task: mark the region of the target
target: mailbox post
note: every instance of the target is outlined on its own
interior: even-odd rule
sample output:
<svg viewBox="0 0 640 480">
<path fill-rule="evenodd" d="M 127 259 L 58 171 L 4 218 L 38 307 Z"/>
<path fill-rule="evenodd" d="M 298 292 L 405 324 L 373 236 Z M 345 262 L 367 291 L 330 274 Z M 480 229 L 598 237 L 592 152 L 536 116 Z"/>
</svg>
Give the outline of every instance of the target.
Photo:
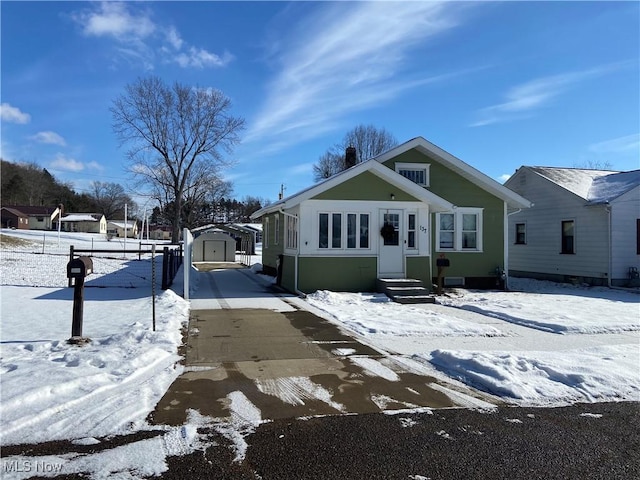
<svg viewBox="0 0 640 480">
<path fill-rule="evenodd" d="M 449 267 L 450 265 L 450 260 L 446 258 L 444 253 L 441 253 L 438 259 L 436 259 L 437 273 L 437 294 L 440 295 L 442 294 L 443 284 L 444 268 Z"/>
<path fill-rule="evenodd" d="M 93 267 L 91 257 L 82 256 L 74 259 L 69 262 L 67 266 L 67 275 L 70 281 L 74 280 L 74 297 L 72 323 L 72 336 L 69 343 L 84 343 L 85 339 L 82 338 L 83 314 L 84 290 L 84 285 L 85 277 L 93 272 Z"/>
</svg>

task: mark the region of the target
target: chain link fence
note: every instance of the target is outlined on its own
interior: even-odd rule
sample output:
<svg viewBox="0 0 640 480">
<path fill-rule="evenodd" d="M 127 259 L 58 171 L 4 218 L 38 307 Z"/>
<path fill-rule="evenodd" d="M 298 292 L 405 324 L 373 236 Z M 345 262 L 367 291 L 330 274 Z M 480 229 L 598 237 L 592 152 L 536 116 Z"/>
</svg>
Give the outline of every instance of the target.
<svg viewBox="0 0 640 480">
<path fill-rule="evenodd" d="M 8 286 L 68 287 L 69 283 L 67 276 L 67 265 L 70 260 L 70 253 L 43 253 L 21 249 L 7 249 L 3 248 L 0 252 L 0 284 Z M 80 250 L 76 255 L 86 255 L 92 257 L 93 267 L 93 273 L 86 278 L 85 287 L 150 288 L 152 283 L 152 269 L 154 265 L 158 272 L 162 272 L 162 256 L 161 252 L 152 259 L 152 253 L 147 253 L 115 251 L 95 253 L 90 253 Z M 156 281 L 159 289 L 162 276 L 156 273 Z"/>
</svg>

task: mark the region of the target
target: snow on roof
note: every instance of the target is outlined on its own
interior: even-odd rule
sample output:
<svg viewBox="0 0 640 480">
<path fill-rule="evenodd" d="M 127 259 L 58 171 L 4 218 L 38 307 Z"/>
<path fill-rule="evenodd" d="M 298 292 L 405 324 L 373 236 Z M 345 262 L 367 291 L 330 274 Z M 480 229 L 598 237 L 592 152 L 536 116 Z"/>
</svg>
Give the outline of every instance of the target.
<svg viewBox="0 0 640 480">
<path fill-rule="evenodd" d="M 593 204 L 606 203 L 620 196 L 640 184 L 640 170 L 624 172 L 571 168 L 549 167 L 529 167 L 535 172 L 569 191 Z"/>
<path fill-rule="evenodd" d="M 108 224 L 111 225 L 115 226 L 119 228 L 125 228 L 125 223 L 124 221 L 108 221 Z M 127 229 L 128 228 L 134 228 L 136 224 L 135 220 L 134 222 L 128 221 L 126 224 Z"/>
<path fill-rule="evenodd" d="M 62 217 L 61 221 L 66 222 L 78 222 L 83 221 L 91 222 L 95 222 L 99 221 L 90 214 L 70 214 L 63 217 Z"/>
<path fill-rule="evenodd" d="M 589 202 L 593 204 L 602 203 L 606 203 L 617 198 L 640 184 L 640 170 L 616 173 L 594 179 L 588 195 Z"/>
</svg>

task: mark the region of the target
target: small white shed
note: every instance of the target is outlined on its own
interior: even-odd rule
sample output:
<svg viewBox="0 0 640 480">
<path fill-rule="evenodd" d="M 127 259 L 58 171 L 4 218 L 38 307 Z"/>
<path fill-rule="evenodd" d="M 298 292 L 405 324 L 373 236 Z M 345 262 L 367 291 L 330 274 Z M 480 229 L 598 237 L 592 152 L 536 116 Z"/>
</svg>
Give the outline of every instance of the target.
<svg viewBox="0 0 640 480">
<path fill-rule="evenodd" d="M 200 235 L 194 239 L 193 246 L 193 262 L 234 262 L 235 258 L 236 240 L 231 236 L 220 231 L 211 231 Z"/>
</svg>

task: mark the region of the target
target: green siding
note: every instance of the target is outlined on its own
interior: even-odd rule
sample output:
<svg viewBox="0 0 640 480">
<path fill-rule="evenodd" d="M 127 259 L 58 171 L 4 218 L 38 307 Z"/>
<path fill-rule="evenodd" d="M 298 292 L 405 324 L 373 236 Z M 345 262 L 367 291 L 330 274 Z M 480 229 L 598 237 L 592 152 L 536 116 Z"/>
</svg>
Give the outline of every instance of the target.
<svg viewBox="0 0 640 480">
<path fill-rule="evenodd" d="M 420 256 L 406 256 L 406 278 L 421 280 L 424 286 L 429 289 L 431 284 L 430 263 L 430 257 Z"/>
<path fill-rule="evenodd" d="M 355 177 L 317 195 L 312 199 L 321 200 L 357 200 L 386 201 L 390 200 L 390 196 L 393 192 L 396 201 L 419 201 L 419 200 L 398 188 L 390 184 L 371 172 L 365 171 Z"/>
<path fill-rule="evenodd" d="M 504 268 L 504 202 L 437 161 L 414 149 L 406 152 L 383 163 L 387 167 L 395 170 L 395 163 L 430 163 L 429 174 L 429 185 L 428 190 L 460 207 L 483 207 L 483 253 L 465 252 L 445 252 L 446 257 L 450 259 L 452 265 L 444 271 L 446 276 L 484 277 L 493 275 L 496 267 Z M 431 239 L 434 251 L 434 258 L 437 258 L 435 230 L 437 225 L 435 213 L 431 219 L 433 227 L 431 234 Z M 437 269 L 434 260 L 433 265 L 433 276 L 437 276 Z"/>
<path fill-rule="evenodd" d="M 283 264 L 282 279 L 281 286 L 286 289 L 292 292 L 295 292 L 295 257 L 286 255 L 283 258 Z"/>
<path fill-rule="evenodd" d="M 278 213 L 270 214 L 263 217 L 263 231 L 266 231 L 266 219 L 269 218 L 269 227 L 267 247 L 263 246 L 262 261 L 263 266 L 269 267 L 275 269 L 277 268 L 277 262 L 278 256 L 284 252 L 284 215 Z M 275 243 L 275 238 L 276 234 L 275 229 L 275 218 L 279 216 L 280 228 L 280 233 L 277 246 Z"/>
<path fill-rule="evenodd" d="M 370 292 L 375 291 L 375 283 L 377 275 L 377 257 L 299 257 L 299 280 L 298 285 L 300 290 L 306 293 L 311 293 L 317 290 L 347 291 L 356 292 Z"/>
</svg>

